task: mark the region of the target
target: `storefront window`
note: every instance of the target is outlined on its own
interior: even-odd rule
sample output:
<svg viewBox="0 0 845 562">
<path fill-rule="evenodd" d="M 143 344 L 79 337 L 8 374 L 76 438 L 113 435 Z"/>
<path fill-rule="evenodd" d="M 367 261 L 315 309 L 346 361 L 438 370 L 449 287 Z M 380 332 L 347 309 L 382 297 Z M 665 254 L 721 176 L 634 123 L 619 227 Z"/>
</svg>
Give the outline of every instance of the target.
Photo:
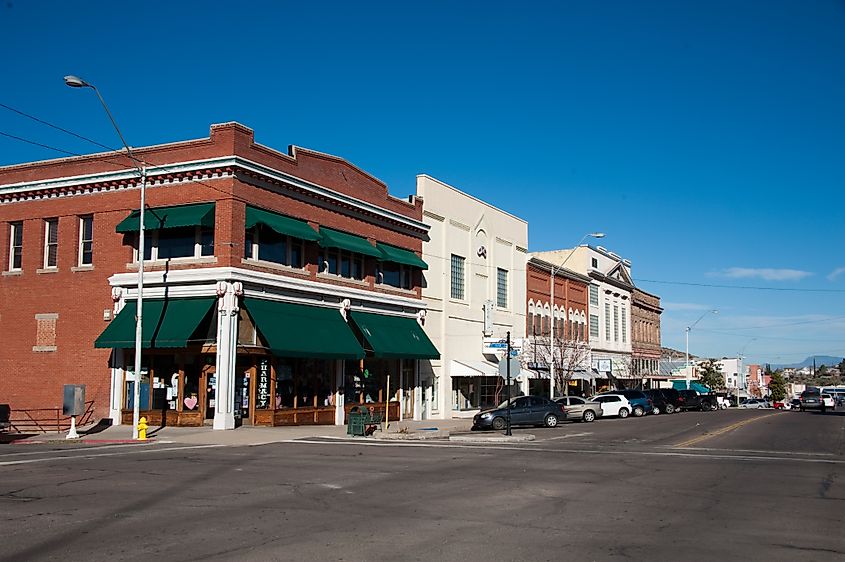
<svg viewBox="0 0 845 562">
<path fill-rule="evenodd" d="M 365 359 L 362 368 L 358 362 L 346 361 L 346 370 L 344 380 L 344 394 L 346 403 L 380 403 L 385 401 L 385 387 L 388 374 L 390 378 L 390 389 L 388 393 L 389 400 L 396 400 L 400 382 L 399 371 L 399 360 Z"/>
<path fill-rule="evenodd" d="M 301 408 L 331 406 L 333 402 L 334 361 L 330 361 L 314 359 L 279 359 L 276 368 L 276 394 L 275 399 L 277 408 Z"/>
<path fill-rule="evenodd" d="M 470 410 L 490 408 L 497 406 L 504 401 L 507 395 L 507 389 L 503 377 L 453 377 L 453 409 L 460 410 Z M 519 385 L 517 381 L 511 380 L 511 397 L 520 395 Z"/>
</svg>

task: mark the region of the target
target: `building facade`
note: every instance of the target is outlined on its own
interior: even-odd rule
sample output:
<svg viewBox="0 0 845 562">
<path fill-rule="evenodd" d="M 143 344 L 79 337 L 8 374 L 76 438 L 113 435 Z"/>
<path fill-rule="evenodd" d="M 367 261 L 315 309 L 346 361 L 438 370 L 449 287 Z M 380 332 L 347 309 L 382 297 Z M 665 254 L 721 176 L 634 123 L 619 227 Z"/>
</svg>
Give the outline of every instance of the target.
<svg viewBox="0 0 845 562">
<path fill-rule="evenodd" d="M 669 379 L 660 373 L 661 345 L 660 320 L 662 312 L 660 305 L 660 298 L 635 287 L 632 293 L 632 304 L 631 313 L 632 331 L 631 335 L 632 343 L 632 373 L 635 378 L 649 381 L 649 386 L 658 387 L 656 383 Z"/>
<path fill-rule="evenodd" d="M 421 293 L 427 309 L 424 328 L 441 355 L 439 359 L 422 363 L 421 383 L 427 400 L 419 416 L 442 419 L 471 416 L 480 409 L 499 404 L 507 393 L 504 378 L 499 374 L 498 365 L 503 353 L 507 331 L 516 347 L 525 336 L 525 274 L 529 226 L 525 221 L 429 176 L 417 176 L 416 196 L 424 200 L 424 221 L 428 227 L 429 239 L 423 243 L 423 260 L 428 264 Z M 524 376 L 512 382 L 511 390 L 515 393 L 525 390 L 527 384 Z"/>
<path fill-rule="evenodd" d="M 590 351 L 588 328 L 588 288 L 591 283 L 590 278 L 567 269 L 557 267 L 529 253 L 527 268 L 526 339 L 522 351 L 522 362 L 530 371 L 529 393 L 544 396 L 567 394 L 589 394 L 591 390 Z M 552 360 L 555 374 L 554 389 L 551 388 Z M 554 271 L 554 302 L 552 302 L 552 275 Z"/>
<path fill-rule="evenodd" d="M 630 273 L 630 262 L 600 246 L 581 245 L 573 249 L 534 253 L 536 257 L 557 265 L 565 264 L 567 268 L 590 278 L 588 290 L 588 325 L 591 350 L 591 363 L 595 378 L 597 390 L 632 384 L 622 379 L 633 379 L 632 364 L 631 317 L 633 285 Z"/>
<path fill-rule="evenodd" d="M 255 143 L 252 130 L 234 122 L 212 126 L 209 138 L 135 149 L 146 175 L 142 361 L 139 408 L 153 425 L 211 425 L 226 430 L 240 423 L 268 425 L 341 423 L 354 406 L 387 410 L 392 419 L 417 415 L 419 360 L 439 357 L 420 325 L 427 307 L 421 298 L 422 272 L 427 266 L 420 256 L 428 228 L 422 219 L 422 200 L 394 198 L 380 181 L 341 158 L 292 146 L 286 154 Z M 140 176 L 125 156 L 111 153 L 0 167 L 0 242 L 7 251 L 0 284 L 0 327 L 5 339 L 0 356 L 0 394 L 16 409 L 61 405 L 62 384 L 83 383 L 97 413 L 118 423 L 130 421 L 134 398 L 134 348 L 137 295 Z"/>
</svg>

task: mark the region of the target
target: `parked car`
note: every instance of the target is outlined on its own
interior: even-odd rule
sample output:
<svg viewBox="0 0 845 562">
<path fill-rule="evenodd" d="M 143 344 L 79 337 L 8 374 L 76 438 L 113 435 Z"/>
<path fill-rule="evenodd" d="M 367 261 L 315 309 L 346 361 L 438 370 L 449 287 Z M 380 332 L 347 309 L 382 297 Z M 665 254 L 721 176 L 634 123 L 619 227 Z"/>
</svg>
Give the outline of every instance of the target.
<svg viewBox="0 0 845 562">
<path fill-rule="evenodd" d="M 602 415 L 602 408 L 601 403 L 597 402 L 588 401 L 580 397 L 568 396 L 557 399 L 556 402 L 562 406 L 564 414 L 564 419 L 588 422 L 591 422 Z"/>
<path fill-rule="evenodd" d="M 744 400 L 740 404 L 740 408 L 753 409 L 768 408 L 769 406 L 768 402 L 762 399 L 753 398 Z"/>
<path fill-rule="evenodd" d="M 660 389 L 649 389 L 642 392 L 652 401 L 652 414 L 657 415 L 661 413 L 671 413 L 675 411 L 674 406 L 669 402 L 660 391 Z"/>
<path fill-rule="evenodd" d="M 537 396 L 523 396 L 511 399 L 510 416 L 512 426 L 525 425 L 556 427 L 558 423 L 565 416 L 561 405 L 546 398 Z M 500 430 L 505 429 L 507 416 L 507 401 L 505 401 L 496 408 L 485 410 L 474 416 L 473 421 L 473 429 L 489 429 Z"/>
<path fill-rule="evenodd" d="M 829 408 L 830 410 L 835 409 L 836 404 L 832 395 L 825 393 L 821 394 L 821 398 L 824 405 L 825 409 Z"/>
<path fill-rule="evenodd" d="M 605 392 L 601 395 L 606 395 L 615 394 L 623 396 L 627 399 L 630 405 L 631 409 L 630 413 L 636 417 L 640 417 L 652 412 L 653 404 L 650 398 L 644 394 L 642 390 L 634 390 L 624 389 L 622 390 Z"/>
<path fill-rule="evenodd" d="M 783 410 L 787 410 L 791 409 L 791 403 L 785 399 L 781 400 L 777 400 L 773 401 L 772 406 L 775 409 Z"/>
<path fill-rule="evenodd" d="M 825 407 L 822 401 L 820 392 L 816 389 L 807 389 L 801 393 L 800 402 L 800 409 L 802 412 L 806 410 L 820 410 L 824 411 Z"/>
<path fill-rule="evenodd" d="M 694 390 L 685 389 L 687 390 L 679 390 L 678 392 L 682 400 L 681 410 L 689 410 L 713 411 L 718 408 L 715 395 L 701 394 Z"/>
<path fill-rule="evenodd" d="M 682 411 L 683 400 L 678 390 L 671 388 L 666 389 L 659 389 L 659 391 L 667 403 L 666 413 L 678 412 Z M 672 406 L 672 408 L 668 408 L 668 404 Z"/>
<path fill-rule="evenodd" d="M 601 403 L 603 417 L 616 416 L 620 418 L 627 418 L 631 411 L 631 406 L 627 399 L 623 395 L 617 394 L 602 394 L 590 398 L 590 401 Z"/>
<path fill-rule="evenodd" d="M 801 407 L 801 401 L 799 398 L 795 398 L 790 401 L 791 410 L 796 411 L 800 411 Z"/>
</svg>

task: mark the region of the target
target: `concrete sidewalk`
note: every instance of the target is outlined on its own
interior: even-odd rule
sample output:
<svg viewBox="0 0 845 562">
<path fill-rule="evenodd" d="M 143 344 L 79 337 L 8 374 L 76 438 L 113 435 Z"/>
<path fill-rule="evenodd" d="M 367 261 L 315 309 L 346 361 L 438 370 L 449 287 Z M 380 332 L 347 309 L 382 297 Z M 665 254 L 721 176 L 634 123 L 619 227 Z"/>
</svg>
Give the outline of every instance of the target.
<svg viewBox="0 0 845 562">
<path fill-rule="evenodd" d="M 196 427 L 174 427 L 150 428 L 147 433 L 149 441 L 155 443 L 173 443 L 203 445 L 247 446 L 281 442 L 299 439 L 318 438 L 353 438 L 347 435 L 347 426 L 321 425 L 266 427 L 243 426 L 233 430 L 213 430 L 210 426 Z M 418 433 L 422 434 L 438 432 L 461 433 L 470 431 L 471 420 L 453 420 L 395 421 L 390 423 L 387 433 Z M 66 442 L 93 445 L 120 442 L 132 442 L 132 427 L 127 425 L 109 427 L 96 433 L 85 434 L 89 428 L 79 428 L 80 439 Z M 65 433 L 49 433 L 35 435 L 23 440 L 16 441 L 17 444 L 32 444 L 47 443 L 54 444 L 65 441 Z M 366 439 L 358 437 L 354 439 Z"/>
</svg>

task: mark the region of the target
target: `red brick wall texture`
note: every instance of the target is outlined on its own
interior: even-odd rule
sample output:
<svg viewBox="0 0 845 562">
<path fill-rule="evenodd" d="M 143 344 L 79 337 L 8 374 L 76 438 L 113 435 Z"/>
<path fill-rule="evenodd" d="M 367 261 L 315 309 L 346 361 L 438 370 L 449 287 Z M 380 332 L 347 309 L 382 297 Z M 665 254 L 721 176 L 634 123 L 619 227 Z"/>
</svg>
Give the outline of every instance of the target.
<svg viewBox="0 0 845 562">
<path fill-rule="evenodd" d="M 131 166 L 124 157 L 107 154 L 31 163 L 0 168 L 0 370 L 0 403 L 10 403 L 14 409 L 61 406 L 63 384 L 87 384 L 87 399 L 95 401 L 98 416 L 108 416 L 110 381 L 108 366 L 110 351 L 92 347 L 95 339 L 107 325 L 103 312 L 113 307 L 108 279 L 113 274 L 133 271 L 131 242 L 114 229 L 139 204 L 139 189 L 96 184 L 80 195 L 65 187 L 61 197 L 56 190 L 43 189 L 29 198 L 9 195 L 10 184 L 116 171 Z M 321 225 L 409 249 L 421 255 L 424 232 L 405 229 L 382 219 L 302 195 L 286 184 L 273 185 L 242 173 L 224 178 L 220 170 L 199 180 L 176 183 L 153 183 L 146 191 L 148 208 L 202 202 L 216 202 L 215 249 L 216 264 L 192 265 L 180 267 L 249 266 L 242 263 L 244 248 L 244 212 L 247 204 L 271 210 Z M 254 143 L 252 130 L 235 123 L 212 126 L 210 138 L 137 149 L 136 155 L 153 166 L 235 155 L 421 222 L 422 200 L 405 201 L 390 196 L 385 184 L 340 158 L 294 147 L 286 155 Z M 78 268 L 79 216 L 94 215 L 93 268 Z M 59 218 L 58 265 L 54 270 L 42 270 L 45 218 Z M 23 222 L 23 252 L 21 272 L 9 272 L 10 222 Z M 372 291 L 398 293 L 375 286 L 372 274 L 366 281 Z M 420 298 L 419 278 L 413 293 L 397 292 Z M 315 266 L 310 268 L 310 278 L 317 279 Z"/>
</svg>

